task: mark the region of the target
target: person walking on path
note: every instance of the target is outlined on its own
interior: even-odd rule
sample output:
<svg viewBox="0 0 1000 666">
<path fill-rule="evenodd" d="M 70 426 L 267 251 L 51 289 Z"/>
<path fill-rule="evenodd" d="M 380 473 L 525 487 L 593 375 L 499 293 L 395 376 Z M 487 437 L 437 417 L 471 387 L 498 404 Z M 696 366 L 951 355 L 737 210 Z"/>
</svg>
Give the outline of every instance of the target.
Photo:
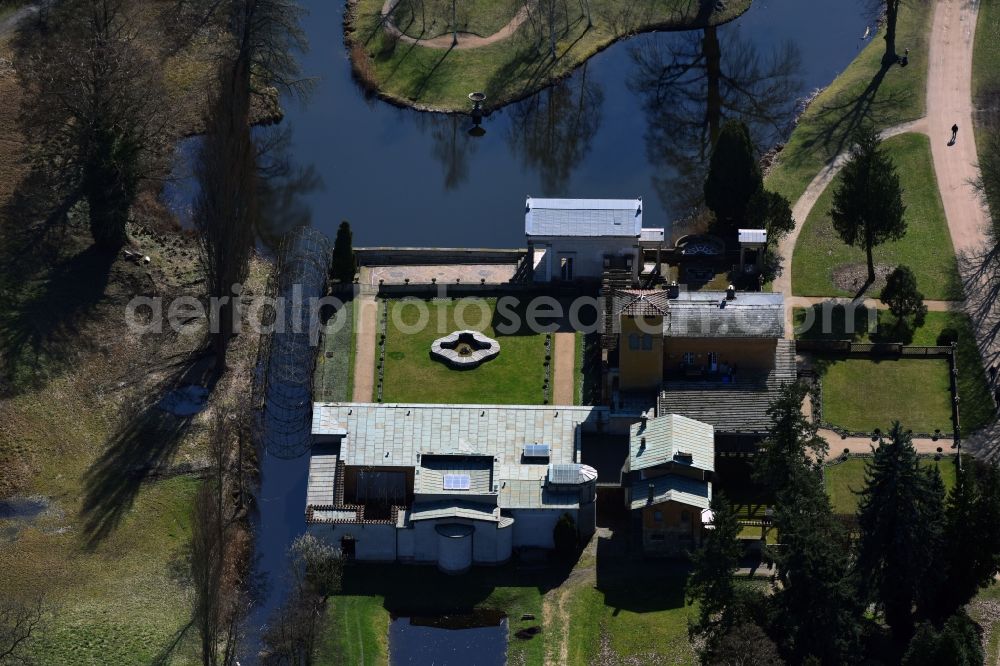
<svg viewBox="0 0 1000 666">
<path fill-rule="evenodd" d="M 957 141 L 957 135 L 959 128 L 957 124 L 953 124 L 952 129 L 951 127 L 952 132 L 952 136 L 949 145 L 954 145 Z"/>
</svg>

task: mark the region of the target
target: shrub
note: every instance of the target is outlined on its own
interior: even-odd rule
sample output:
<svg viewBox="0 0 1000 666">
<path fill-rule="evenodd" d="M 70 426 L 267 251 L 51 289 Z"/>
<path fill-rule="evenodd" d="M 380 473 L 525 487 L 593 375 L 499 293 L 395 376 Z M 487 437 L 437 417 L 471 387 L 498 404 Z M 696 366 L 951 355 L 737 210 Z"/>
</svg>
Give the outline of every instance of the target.
<svg viewBox="0 0 1000 666">
<path fill-rule="evenodd" d="M 557 522 L 554 528 L 553 536 L 556 553 L 563 558 L 570 559 L 576 552 L 579 544 L 577 529 L 573 518 L 569 513 L 564 513 Z"/>
<path fill-rule="evenodd" d="M 949 346 L 954 343 L 958 343 L 959 335 L 958 330 L 952 327 L 945 327 L 940 333 L 937 338 L 937 345 L 942 346 Z"/>
</svg>

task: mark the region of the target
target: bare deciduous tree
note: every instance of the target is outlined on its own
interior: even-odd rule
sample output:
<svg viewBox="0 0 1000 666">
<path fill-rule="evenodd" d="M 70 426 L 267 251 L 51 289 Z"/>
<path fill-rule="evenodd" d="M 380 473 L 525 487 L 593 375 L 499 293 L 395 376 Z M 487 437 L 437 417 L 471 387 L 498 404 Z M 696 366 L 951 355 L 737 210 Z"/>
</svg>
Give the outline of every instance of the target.
<svg viewBox="0 0 1000 666">
<path fill-rule="evenodd" d="M 31 156 L 36 168 L 52 178 L 62 200 L 75 201 L 83 197 L 89 205 L 90 227 L 96 244 L 114 251 L 126 242 L 126 222 L 141 181 L 160 172 L 166 151 L 166 119 L 162 112 L 164 95 L 160 68 L 139 42 L 140 27 L 122 0 L 69 0 L 55 4 L 35 21 L 25 22 L 17 38 L 19 80 L 30 101 L 22 107 L 21 124 L 33 148 Z"/>
<path fill-rule="evenodd" d="M 32 637 L 37 635 L 42 629 L 47 612 L 47 608 L 43 597 L 38 597 L 30 602 L 19 601 L 9 598 L 0 600 L 0 664 L 13 664 L 20 663 L 24 657 L 25 648 Z"/>
</svg>

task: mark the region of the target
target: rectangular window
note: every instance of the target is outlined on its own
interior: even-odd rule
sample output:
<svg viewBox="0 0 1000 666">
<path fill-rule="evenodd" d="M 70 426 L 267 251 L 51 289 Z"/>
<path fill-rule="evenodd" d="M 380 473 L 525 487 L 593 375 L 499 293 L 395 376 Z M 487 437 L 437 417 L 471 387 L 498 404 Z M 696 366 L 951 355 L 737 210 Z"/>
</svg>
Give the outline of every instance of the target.
<svg viewBox="0 0 1000 666">
<path fill-rule="evenodd" d="M 663 518 L 662 512 L 660 511 L 655 511 L 654 514 L 654 520 L 657 522 L 662 522 Z"/>
<path fill-rule="evenodd" d="M 683 355 L 683 363 L 686 365 L 693 365 L 695 360 L 695 355 L 691 352 L 685 352 Z"/>
<path fill-rule="evenodd" d="M 637 333 L 633 333 L 629 335 L 629 350 L 635 351 L 639 349 L 640 345 L 640 337 Z"/>
<path fill-rule="evenodd" d="M 644 334 L 642 338 L 642 349 L 648 351 L 652 350 L 653 346 L 652 335 L 648 334 Z"/>
<path fill-rule="evenodd" d="M 443 490 L 470 490 L 470 475 L 466 474 L 443 474 Z"/>
</svg>

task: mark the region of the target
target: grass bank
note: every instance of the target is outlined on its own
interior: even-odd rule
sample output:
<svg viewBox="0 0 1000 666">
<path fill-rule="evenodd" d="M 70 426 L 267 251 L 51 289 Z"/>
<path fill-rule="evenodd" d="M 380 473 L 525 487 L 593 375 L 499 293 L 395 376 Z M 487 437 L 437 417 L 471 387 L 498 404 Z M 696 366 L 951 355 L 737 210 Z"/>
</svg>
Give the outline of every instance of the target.
<svg viewBox="0 0 1000 666">
<path fill-rule="evenodd" d="M 904 134 L 887 140 L 884 146 L 897 165 L 906 207 L 907 232 L 901 240 L 882 244 L 874 249 L 875 263 L 890 267 L 904 263 L 914 271 L 920 289 L 929 300 L 961 300 L 962 292 L 955 256 L 931 158 L 929 138 L 920 134 Z M 792 289 L 796 296 L 855 296 L 864 282 L 865 274 L 856 283 L 843 276 L 850 274 L 866 273 L 864 250 L 844 244 L 834 229 L 830 213 L 835 188 L 839 182 L 839 177 L 827 189 L 816 203 L 804 224 L 793 255 Z"/>
<path fill-rule="evenodd" d="M 443 111 L 468 110 L 468 92 L 479 90 L 487 94 L 490 107 L 495 108 L 532 94 L 571 72 L 597 53 L 623 37 L 650 30 L 688 29 L 723 23 L 737 17 L 749 8 L 752 0 L 732 0 L 720 11 L 711 10 L 714 4 L 693 0 L 652 0 L 642 3 L 633 3 L 622 0 L 589 0 L 591 24 L 589 28 L 584 3 L 557 4 L 557 43 L 554 58 L 549 50 L 549 30 L 540 30 L 538 20 L 525 22 L 511 37 L 479 48 L 467 49 L 432 48 L 406 42 L 387 35 L 381 13 L 384 0 L 357 0 L 349 9 L 347 32 L 355 72 L 362 84 L 387 99 L 406 106 Z M 407 9 L 399 20 L 412 22 L 413 12 Z"/>
<path fill-rule="evenodd" d="M 387 301 L 389 317 L 385 347 L 385 364 L 382 402 L 489 404 L 542 404 L 546 361 L 545 336 L 524 331 L 502 336 L 494 327 L 496 299 L 463 299 L 459 301 Z M 479 330 L 500 343 L 499 356 L 471 370 L 455 370 L 430 357 L 430 348 L 434 340 L 455 331 L 466 329 Z M 428 318 L 423 319 L 422 310 Z"/>
<path fill-rule="evenodd" d="M 821 306 L 815 306 L 812 318 L 815 323 L 808 330 L 795 335 L 800 339 L 854 340 L 858 342 L 883 341 L 901 342 L 919 346 L 933 346 L 938 344 L 939 337 L 944 329 L 954 329 L 958 335 L 956 362 L 959 371 L 958 380 L 962 426 L 965 433 L 970 433 L 992 422 L 995 416 L 995 407 L 992 399 L 969 317 L 963 312 L 928 312 L 924 323 L 904 338 L 900 336 L 893 317 L 888 311 L 879 310 L 874 332 L 870 333 L 865 310 L 861 309 L 857 311 L 854 324 L 849 330 L 845 324 L 846 314 L 842 305 L 831 309 L 828 325 L 823 326 Z M 795 328 L 801 327 L 806 316 L 806 310 L 797 307 L 794 312 Z M 877 374 L 878 368 L 873 367 L 873 372 Z"/>
<path fill-rule="evenodd" d="M 878 31 L 848 68 L 813 100 L 778 157 L 766 181 L 768 188 L 784 195 L 794 204 L 826 163 L 849 148 L 853 134 L 863 123 L 873 123 L 879 130 L 925 116 L 928 43 L 933 11 L 933 2 L 909 2 L 901 6 L 897 28 L 897 49 L 911 48 L 908 67 L 893 66 L 886 71 L 882 71 L 881 62 L 885 47 L 883 30 Z"/>
<path fill-rule="evenodd" d="M 830 497 L 834 513 L 844 515 L 853 515 L 857 512 L 858 494 L 865 487 L 865 470 L 870 460 L 866 458 L 851 458 L 844 462 L 827 465 L 824 469 L 824 480 L 827 493 Z M 937 466 L 946 490 L 950 490 L 954 485 L 956 480 L 955 456 L 944 456 L 939 462 L 929 458 L 921 458 L 921 465 L 925 467 Z"/>
</svg>

